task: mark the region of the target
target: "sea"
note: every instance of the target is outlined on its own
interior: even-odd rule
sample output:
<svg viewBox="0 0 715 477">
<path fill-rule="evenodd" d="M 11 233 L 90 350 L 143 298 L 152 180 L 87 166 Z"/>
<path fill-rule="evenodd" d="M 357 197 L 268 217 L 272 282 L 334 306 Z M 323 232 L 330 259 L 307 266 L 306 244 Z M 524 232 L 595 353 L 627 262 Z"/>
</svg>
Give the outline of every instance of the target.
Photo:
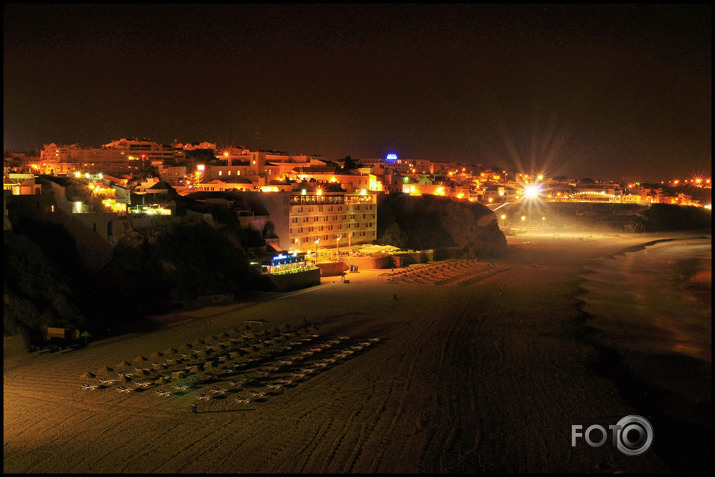
<svg viewBox="0 0 715 477">
<path fill-rule="evenodd" d="M 593 317 L 591 324 L 605 333 L 614 345 L 620 348 L 646 351 L 652 353 L 677 353 L 711 363 L 712 296 L 711 289 L 711 254 L 712 244 L 710 238 L 655 240 L 648 245 L 629 250 L 601 260 L 589 267 L 584 275 L 584 309 Z"/>
</svg>

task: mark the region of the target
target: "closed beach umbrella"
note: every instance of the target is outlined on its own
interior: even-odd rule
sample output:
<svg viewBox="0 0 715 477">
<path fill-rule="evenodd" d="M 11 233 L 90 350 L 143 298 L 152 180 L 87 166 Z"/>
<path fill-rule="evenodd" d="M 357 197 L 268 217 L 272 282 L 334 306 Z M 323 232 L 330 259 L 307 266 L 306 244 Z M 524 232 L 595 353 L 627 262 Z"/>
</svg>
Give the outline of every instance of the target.
<svg viewBox="0 0 715 477">
<path fill-rule="evenodd" d="M 107 373 L 113 372 L 113 369 L 105 365 L 99 371 L 100 373 L 104 373 L 105 377 L 109 374 Z"/>
<path fill-rule="evenodd" d="M 80 378 L 88 380 L 87 381 L 88 384 L 89 380 L 89 379 L 97 377 L 94 374 L 88 371 L 87 371 L 81 375 Z"/>
<path fill-rule="evenodd" d="M 132 364 L 126 361 L 122 361 L 117 365 L 119 368 L 123 368 L 125 369 L 132 366 Z"/>
</svg>

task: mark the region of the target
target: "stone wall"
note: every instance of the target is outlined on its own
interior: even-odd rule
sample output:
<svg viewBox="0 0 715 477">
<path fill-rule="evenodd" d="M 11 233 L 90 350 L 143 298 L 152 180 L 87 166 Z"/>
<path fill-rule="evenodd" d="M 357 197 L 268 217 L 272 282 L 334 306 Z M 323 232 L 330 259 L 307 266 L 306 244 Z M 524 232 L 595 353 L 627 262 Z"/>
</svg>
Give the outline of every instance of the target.
<svg viewBox="0 0 715 477">
<path fill-rule="evenodd" d="M 321 271 L 321 276 L 334 276 L 341 275 L 344 271 L 348 269 L 347 264 L 342 261 L 336 261 L 332 262 L 328 262 L 318 263 L 316 265 Z"/>
<path fill-rule="evenodd" d="M 302 272 L 290 273 L 275 275 L 269 275 L 270 280 L 274 285 L 276 291 L 288 291 L 312 286 L 320 284 L 320 269 L 311 269 Z"/>
<path fill-rule="evenodd" d="M 350 257 L 341 259 L 347 266 L 354 265 L 358 266 L 358 270 L 363 269 L 383 269 L 392 268 L 393 264 L 391 257 L 388 255 L 373 257 L 369 256 L 357 257 Z"/>
</svg>

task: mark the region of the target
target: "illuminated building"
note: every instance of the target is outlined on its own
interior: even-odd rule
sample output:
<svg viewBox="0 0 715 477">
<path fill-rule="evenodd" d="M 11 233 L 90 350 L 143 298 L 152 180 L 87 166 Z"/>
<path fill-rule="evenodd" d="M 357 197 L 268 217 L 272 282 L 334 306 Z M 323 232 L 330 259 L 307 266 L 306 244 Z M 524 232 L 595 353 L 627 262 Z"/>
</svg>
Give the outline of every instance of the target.
<svg viewBox="0 0 715 477">
<path fill-rule="evenodd" d="M 59 145 L 55 143 L 45 144 L 41 152 L 40 159 L 31 166 L 40 174 L 52 174 L 59 175 L 78 170 L 90 172 L 124 173 L 141 170 L 150 165 L 173 164 L 184 159 L 184 150 L 167 145 L 162 145 L 146 140 L 130 139 L 121 139 L 104 145 L 100 148 L 84 146 L 79 144 L 65 145 Z"/>
<path fill-rule="evenodd" d="M 148 165 L 153 163 L 164 164 L 173 164 L 185 158 L 184 150 L 180 148 L 176 148 L 170 145 L 163 145 L 144 139 L 132 138 L 134 139 L 120 139 L 103 145 L 103 149 L 110 150 L 120 150 L 130 161 L 141 161 L 143 165 Z"/>
<path fill-rule="evenodd" d="M 292 192 L 260 193 L 261 200 L 267 209 L 281 248 L 285 250 L 299 251 L 311 251 L 315 249 L 316 240 L 319 240 L 321 250 L 337 248 L 339 239 L 341 249 L 346 246 L 373 242 L 376 238 L 377 218 L 376 194 L 365 189 L 348 193 L 336 183 L 301 183 Z"/>
<path fill-rule="evenodd" d="M 4 176 L 4 190 L 10 191 L 12 195 L 33 195 L 41 193 L 41 185 L 36 183 L 34 174 L 22 174 L 10 173 L 5 175 Z"/>
</svg>

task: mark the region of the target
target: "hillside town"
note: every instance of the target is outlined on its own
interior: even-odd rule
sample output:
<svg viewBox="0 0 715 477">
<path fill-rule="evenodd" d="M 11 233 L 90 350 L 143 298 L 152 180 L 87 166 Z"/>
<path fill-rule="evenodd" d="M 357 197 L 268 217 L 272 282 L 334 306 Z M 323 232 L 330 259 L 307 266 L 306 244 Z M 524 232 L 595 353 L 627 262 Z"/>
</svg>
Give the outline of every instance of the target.
<svg viewBox="0 0 715 477">
<path fill-rule="evenodd" d="M 111 246 L 127 231 L 175 223 L 193 223 L 211 219 L 210 215 L 188 204 L 203 204 L 224 208 L 235 214 L 244 229 L 259 232 L 267 248 L 276 254 L 290 252 L 319 254 L 319 250 L 350 250 L 356 245 L 372 244 L 377 237 L 377 200 L 379 195 L 397 192 L 412 196 L 431 195 L 482 204 L 496 211 L 500 206 L 537 199 L 548 202 L 591 202 L 621 204 L 669 204 L 710 208 L 709 204 L 681 190 L 710 190 L 710 177 L 676 179 L 659 185 L 636 182 L 620 183 L 609 180 L 580 179 L 506 170 L 479 164 L 451 163 L 406 158 L 390 153 L 381 158 L 329 160 L 325 157 L 239 147 L 220 148 L 211 142 L 160 144 L 147 139 L 124 138 L 96 147 L 48 143 L 37 153 L 4 151 L 4 201 L 5 229 L 11 227 L 10 214 L 49 215 L 64 211 Z"/>
</svg>

